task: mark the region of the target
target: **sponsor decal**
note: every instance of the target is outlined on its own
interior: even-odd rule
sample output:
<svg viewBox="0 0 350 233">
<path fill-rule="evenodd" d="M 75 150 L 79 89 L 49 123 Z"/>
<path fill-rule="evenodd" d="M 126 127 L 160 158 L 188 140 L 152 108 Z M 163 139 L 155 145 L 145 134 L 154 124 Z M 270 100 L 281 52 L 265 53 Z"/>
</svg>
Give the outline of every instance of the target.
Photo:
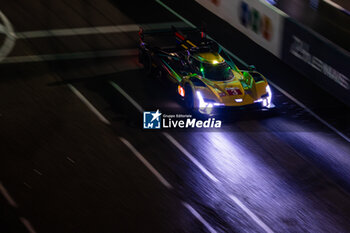
<svg viewBox="0 0 350 233">
<path fill-rule="evenodd" d="M 245 27 L 252 30 L 253 31 L 257 34 L 261 35 L 263 38 L 269 41 L 272 39 L 273 30 L 273 26 L 271 18 L 261 13 L 256 9 L 252 7 L 249 6 L 246 2 L 242 1 L 239 8 L 239 19 L 241 24 Z"/>
<path fill-rule="evenodd" d="M 229 96 L 230 95 L 242 95 L 242 93 L 240 89 L 241 88 L 235 87 L 231 88 L 226 88 L 226 90 Z"/>
<path fill-rule="evenodd" d="M 309 51 L 310 45 L 300 39 L 294 35 L 293 37 L 293 41 L 290 47 L 290 53 L 301 60 L 320 72 L 329 78 L 333 80 L 338 84 L 344 88 L 348 90 L 350 89 L 350 82 L 349 78 L 335 69 L 319 58 L 314 55 L 310 52 Z"/>
<path fill-rule="evenodd" d="M 222 123 L 221 121 L 211 117 L 205 120 L 199 119 L 193 117 L 189 114 L 163 114 L 158 110 L 156 111 L 145 111 L 143 114 L 143 129 L 159 129 L 164 128 L 162 129 L 191 128 L 221 128 Z"/>
</svg>

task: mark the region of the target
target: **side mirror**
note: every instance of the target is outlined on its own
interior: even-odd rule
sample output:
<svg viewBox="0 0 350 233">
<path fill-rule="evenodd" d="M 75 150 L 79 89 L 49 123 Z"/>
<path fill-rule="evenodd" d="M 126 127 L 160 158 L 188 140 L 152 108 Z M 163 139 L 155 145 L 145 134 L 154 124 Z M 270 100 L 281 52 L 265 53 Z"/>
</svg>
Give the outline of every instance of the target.
<svg viewBox="0 0 350 233">
<path fill-rule="evenodd" d="M 248 67 L 248 71 L 255 71 L 256 69 L 257 68 L 253 65 L 249 65 Z"/>
</svg>

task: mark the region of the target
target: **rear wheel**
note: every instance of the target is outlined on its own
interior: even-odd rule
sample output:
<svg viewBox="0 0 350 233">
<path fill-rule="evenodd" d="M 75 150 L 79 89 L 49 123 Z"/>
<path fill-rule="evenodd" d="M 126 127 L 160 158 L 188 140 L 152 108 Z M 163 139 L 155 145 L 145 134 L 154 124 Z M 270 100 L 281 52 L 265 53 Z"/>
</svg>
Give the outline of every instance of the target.
<svg viewBox="0 0 350 233">
<path fill-rule="evenodd" d="M 159 69 L 156 69 L 154 73 L 155 73 L 154 76 L 157 80 L 162 81 L 163 79 L 163 74 L 162 70 L 158 68 Z"/>
<path fill-rule="evenodd" d="M 150 55 L 150 54 L 143 50 L 140 50 L 139 53 L 139 61 L 142 65 L 143 64 L 144 69 L 145 73 L 149 76 L 151 76 L 153 72 L 152 63 L 152 59 Z"/>
</svg>

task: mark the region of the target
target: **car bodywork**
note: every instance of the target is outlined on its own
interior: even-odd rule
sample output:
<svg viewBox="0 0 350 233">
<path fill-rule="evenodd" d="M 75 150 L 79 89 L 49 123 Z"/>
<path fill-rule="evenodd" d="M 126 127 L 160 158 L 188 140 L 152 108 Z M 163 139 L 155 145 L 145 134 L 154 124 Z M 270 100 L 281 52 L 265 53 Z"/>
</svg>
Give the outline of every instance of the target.
<svg viewBox="0 0 350 233">
<path fill-rule="evenodd" d="M 272 101 L 272 92 L 265 77 L 250 66 L 248 70 L 240 70 L 235 64 L 230 56 L 214 41 L 207 38 L 204 33 L 196 29 L 186 29 L 178 30 L 173 27 L 170 31 L 146 32 L 140 29 L 139 61 L 143 64 L 146 71 L 150 76 L 169 79 L 176 87 L 176 91 L 180 97 L 184 100 L 186 107 L 197 110 L 203 114 L 213 114 L 215 109 L 221 108 L 232 107 L 253 106 L 259 109 L 265 109 L 273 107 Z M 154 38 L 160 37 L 159 40 L 163 42 L 163 46 L 152 45 L 151 40 L 147 40 L 147 37 Z M 167 36 L 170 37 L 170 44 L 164 45 Z"/>
</svg>

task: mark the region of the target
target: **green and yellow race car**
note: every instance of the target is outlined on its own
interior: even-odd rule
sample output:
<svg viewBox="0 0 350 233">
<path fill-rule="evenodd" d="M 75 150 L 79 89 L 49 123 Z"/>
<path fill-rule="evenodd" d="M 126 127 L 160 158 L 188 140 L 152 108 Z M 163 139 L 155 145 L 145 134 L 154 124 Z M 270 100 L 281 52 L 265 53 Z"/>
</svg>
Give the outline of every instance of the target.
<svg viewBox="0 0 350 233">
<path fill-rule="evenodd" d="M 177 30 L 174 26 L 171 30 L 163 31 L 153 31 L 145 32 L 140 28 L 139 62 L 143 64 L 144 68 L 148 75 L 159 79 L 168 78 L 174 85 L 177 93 L 188 109 L 195 110 L 203 114 L 213 115 L 217 109 L 232 107 L 252 107 L 258 109 L 268 109 L 274 107 L 272 103 L 272 94 L 271 89 L 265 77 L 255 70 L 254 66 L 249 66 L 247 70 L 240 70 L 235 64 L 230 56 L 214 41 L 206 37 L 204 32 L 195 29 L 185 29 Z M 152 41 L 158 41 L 157 46 L 151 45 Z"/>
</svg>

